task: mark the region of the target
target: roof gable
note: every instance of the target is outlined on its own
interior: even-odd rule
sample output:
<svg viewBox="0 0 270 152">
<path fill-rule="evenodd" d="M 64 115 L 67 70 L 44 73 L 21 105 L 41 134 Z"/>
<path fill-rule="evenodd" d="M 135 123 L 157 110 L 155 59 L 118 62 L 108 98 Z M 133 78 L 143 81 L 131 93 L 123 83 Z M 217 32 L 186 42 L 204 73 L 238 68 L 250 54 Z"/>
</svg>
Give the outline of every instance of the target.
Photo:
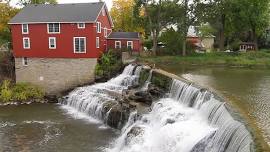
<svg viewBox="0 0 270 152">
<path fill-rule="evenodd" d="M 44 4 L 34 5 L 36 4 L 29 5 L 24 8 L 14 17 L 10 20 L 9 24 L 33 23 L 38 23 L 59 22 L 95 22 L 101 10 L 105 4 L 104 2 L 99 2 L 95 3 L 87 3 L 65 4 Z"/>
</svg>

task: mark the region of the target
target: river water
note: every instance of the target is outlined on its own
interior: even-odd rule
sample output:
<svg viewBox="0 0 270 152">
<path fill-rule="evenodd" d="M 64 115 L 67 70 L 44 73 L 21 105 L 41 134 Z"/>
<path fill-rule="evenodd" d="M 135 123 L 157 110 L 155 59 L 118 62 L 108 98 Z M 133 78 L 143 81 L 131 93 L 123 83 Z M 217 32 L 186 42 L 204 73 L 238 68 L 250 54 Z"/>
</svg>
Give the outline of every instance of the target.
<svg viewBox="0 0 270 152">
<path fill-rule="evenodd" d="M 75 151 L 82 152 L 86 151 L 89 152 L 101 151 L 107 147 L 117 135 L 117 131 L 111 129 L 103 126 L 101 122 L 90 118 L 80 113 L 75 113 L 71 110 L 57 104 L 34 104 L 30 105 L 0 107 L 0 152 L 19 152 L 17 151 L 26 152 L 75 152 Z"/>
<path fill-rule="evenodd" d="M 121 132 L 108 127 L 101 121 L 103 119 L 107 120 L 107 115 L 102 115 L 100 107 L 106 102 L 115 102 L 109 93 L 113 92 L 120 92 L 128 86 L 137 81 L 136 76 L 141 69 L 128 66 L 121 75 L 105 83 L 78 88 L 71 92 L 68 96 L 69 97 L 65 104 L 38 104 L 15 106 L 0 107 L 0 151 L 9 151 L 13 152 L 22 151 L 31 151 L 36 152 L 45 151 L 74 152 L 72 151 L 105 152 L 178 152 L 199 151 L 203 148 L 205 152 L 221 152 L 225 150 L 249 152 L 249 147 L 251 140 L 243 125 L 236 121 L 234 121 L 227 111 L 224 104 L 214 99 L 206 97 L 205 93 L 192 86 L 176 80 L 174 81 L 168 98 L 163 98 L 153 105 L 151 113 L 142 116 L 142 118 L 136 121 L 129 121 Z M 237 69 L 207 68 L 202 69 L 198 68 L 170 67 L 163 67 L 167 70 L 199 83 L 203 85 L 215 88 L 226 95 L 229 94 L 243 100 L 243 107 L 249 107 L 250 114 L 264 130 L 266 141 L 268 138 L 269 125 L 267 115 L 269 114 L 268 93 L 269 89 L 263 86 L 267 81 L 262 82 L 261 90 L 255 91 L 259 88 L 258 84 L 265 76 L 269 76 L 266 71 L 256 72 L 249 72 L 242 74 L 238 74 Z M 215 74 L 227 77 L 224 81 L 224 86 L 220 85 L 218 81 L 214 76 Z M 141 130 L 138 136 L 133 137 L 130 133 L 133 129 L 137 129 Z M 251 99 L 255 100 L 254 96 L 258 97 L 256 105 Z M 253 74 L 254 79 L 249 80 L 247 77 Z M 248 85 L 249 88 L 243 88 L 238 85 Z M 242 90 L 235 94 L 229 93 L 238 90 Z M 253 87 L 257 87 L 253 92 L 249 92 Z M 260 113 L 262 107 L 266 108 L 264 112 Z M 244 76 L 245 82 L 236 78 L 242 78 Z M 234 78 L 233 83 L 229 80 Z M 235 90 L 230 90 L 230 86 Z M 263 96 L 264 100 L 260 100 Z"/>
<path fill-rule="evenodd" d="M 213 89 L 217 91 L 221 94 L 237 104 L 239 108 L 247 114 L 258 126 L 262 130 L 265 141 L 270 145 L 270 70 L 264 69 L 251 69 L 231 67 L 208 67 L 190 66 L 168 65 L 160 65 L 161 68 L 185 78 L 199 84 Z"/>
</svg>

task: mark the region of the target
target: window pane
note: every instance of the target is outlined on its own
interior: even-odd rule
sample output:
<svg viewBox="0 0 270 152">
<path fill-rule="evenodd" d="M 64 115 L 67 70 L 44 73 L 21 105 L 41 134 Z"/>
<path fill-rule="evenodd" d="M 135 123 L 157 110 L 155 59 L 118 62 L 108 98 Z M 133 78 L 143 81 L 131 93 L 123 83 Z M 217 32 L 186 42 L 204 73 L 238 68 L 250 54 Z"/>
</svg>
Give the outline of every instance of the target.
<svg viewBox="0 0 270 152">
<path fill-rule="evenodd" d="M 99 48 L 99 42 L 100 44 L 99 40 L 99 37 L 97 37 L 96 40 L 96 48 Z"/>
<path fill-rule="evenodd" d="M 75 52 L 79 52 L 79 38 L 75 38 Z"/>
<path fill-rule="evenodd" d="M 85 43 L 84 38 L 81 38 L 80 41 L 80 52 L 84 52 L 85 50 Z"/>
<path fill-rule="evenodd" d="M 85 23 L 80 23 L 78 25 L 80 28 L 84 28 L 85 27 Z"/>
<path fill-rule="evenodd" d="M 54 26 L 55 30 L 54 28 L 54 32 L 59 32 L 60 30 L 59 31 L 60 27 L 59 29 L 59 23 L 55 23 Z"/>
<path fill-rule="evenodd" d="M 29 39 L 24 39 L 24 48 L 29 48 Z"/>
<path fill-rule="evenodd" d="M 28 65 L 28 61 L 27 57 L 24 57 L 23 60 L 23 65 Z"/>
<path fill-rule="evenodd" d="M 23 24 L 23 33 L 28 33 L 28 29 L 27 24 Z"/>
<path fill-rule="evenodd" d="M 53 24 L 49 24 L 49 32 L 53 32 Z"/>
</svg>

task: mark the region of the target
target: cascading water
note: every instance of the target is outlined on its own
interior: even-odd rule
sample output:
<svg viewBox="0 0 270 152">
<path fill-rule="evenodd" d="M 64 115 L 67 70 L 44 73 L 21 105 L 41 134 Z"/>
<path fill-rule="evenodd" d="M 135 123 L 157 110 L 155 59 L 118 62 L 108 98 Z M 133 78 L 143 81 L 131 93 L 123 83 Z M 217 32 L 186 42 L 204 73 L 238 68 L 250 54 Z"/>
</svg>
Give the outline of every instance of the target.
<svg viewBox="0 0 270 152">
<path fill-rule="evenodd" d="M 145 83 L 142 88 L 143 91 L 147 91 L 149 86 L 150 83 L 151 85 L 151 82 L 153 70 L 150 70 L 149 75 L 146 81 L 145 82 Z"/>
<path fill-rule="evenodd" d="M 251 151 L 252 140 L 251 136 L 243 124 L 233 119 L 233 118 L 228 111 L 225 104 L 215 99 L 214 95 L 205 90 L 201 90 L 193 86 L 178 80 L 174 80 L 169 94 L 169 98 L 165 98 L 153 103 L 151 112 L 142 116 L 138 121 L 129 121 L 123 129 L 121 135 L 111 149 L 106 150 L 110 152 L 190 152 L 188 151 L 197 152 L 247 152 Z"/>
<path fill-rule="evenodd" d="M 151 112 L 144 114 L 138 118 L 136 111 L 130 113 L 126 125 L 122 128 L 121 135 L 113 144 L 111 148 L 105 150 L 108 152 L 191 152 L 251 152 L 253 142 L 251 136 L 243 124 L 235 120 L 228 111 L 226 104 L 216 99 L 214 95 L 206 90 L 199 89 L 194 86 L 178 80 L 173 80 L 170 91 L 167 98 L 163 98 L 157 101 L 152 104 Z M 123 73 L 105 83 L 101 83 L 78 88 L 70 93 L 62 103 L 66 109 L 66 107 L 107 123 L 111 112 L 113 108 L 108 109 L 107 105 L 113 104 L 117 105 L 116 95 L 122 95 L 124 90 L 131 86 L 138 85 L 141 68 L 141 66 L 129 65 L 124 69 Z M 145 85 L 145 86 L 151 82 L 152 70 Z M 146 86 L 142 90 L 147 90 Z"/>
<path fill-rule="evenodd" d="M 71 111 L 76 111 L 75 114 L 79 112 L 85 115 L 89 116 L 98 120 L 103 120 L 106 122 L 111 109 L 107 110 L 109 111 L 104 111 L 104 105 L 107 104 L 118 104 L 118 103 L 115 99 L 117 95 L 121 95 L 123 91 L 124 90 L 128 88 L 130 86 L 138 84 L 138 78 L 141 70 L 141 66 L 131 65 L 127 65 L 129 66 L 126 66 L 122 74 L 104 83 L 100 83 L 84 87 L 80 87 L 69 93 L 65 100 L 62 101 L 63 107 L 64 108 Z"/>
</svg>

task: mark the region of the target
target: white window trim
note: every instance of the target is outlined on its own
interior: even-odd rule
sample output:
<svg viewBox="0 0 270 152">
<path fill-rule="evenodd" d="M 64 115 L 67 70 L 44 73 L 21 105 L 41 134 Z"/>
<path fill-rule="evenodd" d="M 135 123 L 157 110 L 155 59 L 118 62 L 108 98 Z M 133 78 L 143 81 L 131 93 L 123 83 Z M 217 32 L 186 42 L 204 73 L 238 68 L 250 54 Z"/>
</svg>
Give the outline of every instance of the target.
<svg viewBox="0 0 270 152">
<path fill-rule="evenodd" d="M 101 22 L 97 22 L 96 25 L 96 29 L 97 33 L 101 33 Z"/>
<path fill-rule="evenodd" d="M 108 30 L 105 26 L 104 31 L 104 37 L 107 38 L 108 34 Z"/>
<path fill-rule="evenodd" d="M 26 49 L 30 49 L 31 48 L 30 39 L 29 37 L 23 37 L 23 48 Z M 28 41 L 29 46 L 27 47 L 25 47 L 25 40 L 29 40 Z"/>
<path fill-rule="evenodd" d="M 87 41 L 86 43 L 86 37 L 73 37 L 73 49 L 74 53 L 79 54 L 87 53 L 86 52 L 86 45 Z M 84 52 L 76 52 L 75 47 L 75 40 L 76 38 L 80 38 L 84 39 L 85 43 L 83 44 L 85 45 L 84 48 L 85 48 Z"/>
<path fill-rule="evenodd" d="M 128 43 L 131 42 L 131 48 L 133 51 L 133 41 L 127 41 L 127 49 L 128 47 Z"/>
<path fill-rule="evenodd" d="M 96 48 L 100 48 L 100 38 L 98 37 L 96 37 Z"/>
<path fill-rule="evenodd" d="M 85 23 L 81 22 L 82 23 L 77 23 L 77 28 L 80 29 L 85 29 Z M 83 27 L 78 26 L 81 24 L 83 24 Z"/>
<path fill-rule="evenodd" d="M 49 37 L 48 41 L 49 41 L 49 49 L 56 49 L 56 37 Z M 51 42 L 50 44 L 51 41 L 49 40 L 53 39 L 54 39 L 54 47 L 51 47 Z"/>
<path fill-rule="evenodd" d="M 55 23 L 47 23 L 47 33 L 50 34 L 60 34 L 61 30 L 61 24 L 60 23 L 56 23 L 59 24 L 59 32 L 49 32 L 49 24 L 57 24 Z"/>
<path fill-rule="evenodd" d="M 119 43 L 120 47 L 121 50 L 121 41 L 115 41 L 115 45 L 115 49 L 119 49 L 116 47 L 117 45 L 116 44 Z"/>
<path fill-rule="evenodd" d="M 21 23 L 22 33 L 23 34 L 29 34 L 29 28 L 28 24 L 22 24 Z M 23 25 L 26 25 L 27 28 L 27 32 L 24 32 L 24 30 Z"/>
<path fill-rule="evenodd" d="M 28 58 L 26 57 L 22 57 L 22 65 L 24 66 L 28 66 Z M 27 64 L 25 64 L 25 58 L 27 60 Z"/>
</svg>

